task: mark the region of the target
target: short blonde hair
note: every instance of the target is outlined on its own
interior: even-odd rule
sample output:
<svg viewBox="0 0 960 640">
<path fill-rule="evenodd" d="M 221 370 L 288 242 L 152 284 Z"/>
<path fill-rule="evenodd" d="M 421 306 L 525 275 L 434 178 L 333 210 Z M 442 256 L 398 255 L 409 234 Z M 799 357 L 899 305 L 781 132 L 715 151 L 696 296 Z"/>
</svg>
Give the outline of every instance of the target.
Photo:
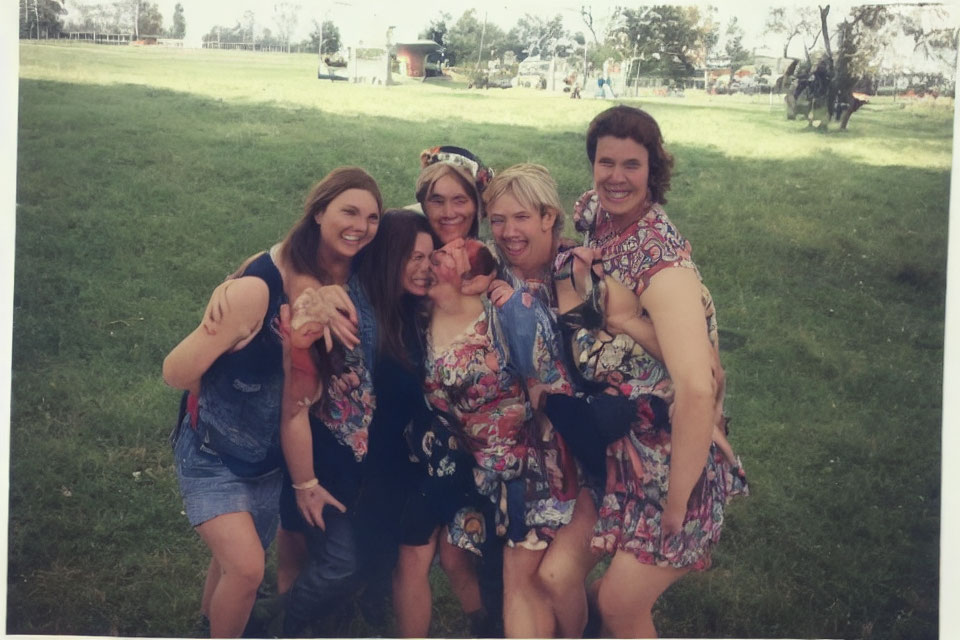
<svg viewBox="0 0 960 640">
<path fill-rule="evenodd" d="M 555 180 L 544 166 L 531 163 L 521 163 L 508 168 L 494 177 L 483 192 L 483 198 L 486 209 L 497 200 L 506 195 L 510 195 L 526 208 L 538 211 L 541 217 L 550 209 L 556 213 L 553 229 L 554 236 L 559 237 L 564 225 L 565 213 L 560 201 Z"/>
</svg>

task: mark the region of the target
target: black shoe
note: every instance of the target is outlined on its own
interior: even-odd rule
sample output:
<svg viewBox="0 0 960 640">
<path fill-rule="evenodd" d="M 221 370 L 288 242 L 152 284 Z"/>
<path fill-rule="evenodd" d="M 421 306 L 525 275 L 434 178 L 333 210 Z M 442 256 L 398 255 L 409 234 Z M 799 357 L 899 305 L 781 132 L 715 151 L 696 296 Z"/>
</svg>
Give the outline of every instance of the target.
<svg viewBox="0 0 960 640">
<path fill-rule="evenodd" d="M 250 617 L 241 637 L 246 638 L 272 638 L 279 637 L 273 632 L 280 630 L 271 628 L 277 627 L 284 610 L 286 598 L 282 595 L 278 596 L 262 596 L 258 594 L 258 598 L 255 602 Z"/>
</svg>

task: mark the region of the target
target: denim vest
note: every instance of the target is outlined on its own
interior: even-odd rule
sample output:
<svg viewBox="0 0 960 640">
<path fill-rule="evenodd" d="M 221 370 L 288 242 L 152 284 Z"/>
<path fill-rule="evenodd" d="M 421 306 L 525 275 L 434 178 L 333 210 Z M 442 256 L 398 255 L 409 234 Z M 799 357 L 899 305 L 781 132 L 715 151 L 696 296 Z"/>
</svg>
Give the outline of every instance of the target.
<svg viewBox="0 0 960 640">
<path fill-rule="evenodd" d="M 374 368 L 378 346 L 378 330 L 375 313 L 371 302 L 358 276 L 354 273 L 348 281 L 349 296 L 357 311 L 358 319 L 358 336 L 360 340 L 365 365 L 372 375 Z"/>
<path fill-rule="evenodd" d="M 202 377 L 199 404 L 198 432 L 203 446 L 228 459 L 235 457 L 245 469 L 262 462 L 272 468 L 280 461 L 279 429 L 283 387 L 282 344 L 277 325 L 279 308 L 285 301 L 282 278 L 269 255 L 265 253 L 252 262 L 242 275 L 262 278 L 269 286 L 269 302 L 261 329 L 251 342 L 238 351 L 221 355 Z M 263 473 L 270 469 L 258 469 Z"/>
</svg>

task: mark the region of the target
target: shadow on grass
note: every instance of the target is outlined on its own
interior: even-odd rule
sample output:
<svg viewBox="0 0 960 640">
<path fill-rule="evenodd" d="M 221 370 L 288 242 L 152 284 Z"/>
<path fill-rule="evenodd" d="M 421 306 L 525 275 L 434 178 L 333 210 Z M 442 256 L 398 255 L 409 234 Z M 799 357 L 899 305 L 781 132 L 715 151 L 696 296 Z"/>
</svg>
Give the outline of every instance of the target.
<svg viewBox="0 0 960 640">
<path fill-rule="evenodd" d="M 498 169 L 520 161 L 541 161 L 555 174 L 567 204 L 589 185 L 580 129 L 548 132 L 532 127 L 467 123 L 448 117 L 421 123 L 399 119 L 332 115 L 320 109 L 238 105 L 135 85 L 94 86 L 22 81 L 19 143 L 8 583 L 8 633 L 183 636 L 192 633 L 207 554 L 183 518 L 165 438 L 178 398 L 158 378 L 161 358 L 198 320 L 207 294 L 240 260 L 280 239 L 297 218 L 309 186 L 334 167 L 349 163 L 365 167 L 379 180 L 388 207 L 411 203 L 420 150 L 443 142 L 469 147 Z M 939 417 L 948 172 L 862 165 L 828 152 L 816 161 L 730 159 L 716 149 L 680 144 L 668 212 L 695 247 L 695 256 L 717 302 L 724 337 L 734 444 L 744 457 L 755 495 L 732 506 L 713 571 L 680 582 L 657 607 L 659 630 L 666 636 L 931 637 L 937 633 Z M 437 623 L 447 636 L 459 613 L 451 592 L 438 588 Z"/>
</svg>

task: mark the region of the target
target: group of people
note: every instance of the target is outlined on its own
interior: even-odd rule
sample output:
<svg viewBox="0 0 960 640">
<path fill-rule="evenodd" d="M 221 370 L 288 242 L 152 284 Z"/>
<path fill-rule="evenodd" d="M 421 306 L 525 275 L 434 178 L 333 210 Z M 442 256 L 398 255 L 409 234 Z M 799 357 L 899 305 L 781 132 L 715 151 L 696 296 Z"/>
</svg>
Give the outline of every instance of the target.
<svg viewBox="0 0 960 640">
<path fill-rule="evenodd" d="M 477 637 L 581 637 L 592 612 L 604 637 L 655 637 L 652 606 L 670 585 L 689 571 L 707 569 L 722 528 L 726 501 L 747 491 L 744 473 L 728 442 L 714 308 L 686 241 L 663 212 L 673 162 L 655 120 L 641 109 L 620 105 L 596 115 L 585 136 L 594 188 L 578 199 L 571 216 L 583 243 L 561 237 L 567 219 L 550 172 L 536 164 L 518 164 L 495 174 L 474 155 L 460 147 L 436 147 L 421 153 L 415 207 L 385 210 L 375 179 L 356 166 L 335 169 L 311 189 L 302 218 L 278 245 L 247 260 L 212 296 L 202 321 L 163 361 L 164 380 L 185 393 L 172 442 L 186 515 L 212 553 L 200 606 L 214 637 L 237 637 L 244 631 L 264 576 L 265 550 L 277 539 L 277 591 L 283 595 L 283 636 L 303 637 L 313 621 L 360 593 L 378 603 L 392 596 L 397 637 L 426 637 L 433 607 L 428 573 L 436 556 Z M 587 575 L 604 555 L 611 558 L 603 576 L 587 585 Z M 478 240 L 481 219 L 488 220 L 492 240 Z"/>
</svg>

